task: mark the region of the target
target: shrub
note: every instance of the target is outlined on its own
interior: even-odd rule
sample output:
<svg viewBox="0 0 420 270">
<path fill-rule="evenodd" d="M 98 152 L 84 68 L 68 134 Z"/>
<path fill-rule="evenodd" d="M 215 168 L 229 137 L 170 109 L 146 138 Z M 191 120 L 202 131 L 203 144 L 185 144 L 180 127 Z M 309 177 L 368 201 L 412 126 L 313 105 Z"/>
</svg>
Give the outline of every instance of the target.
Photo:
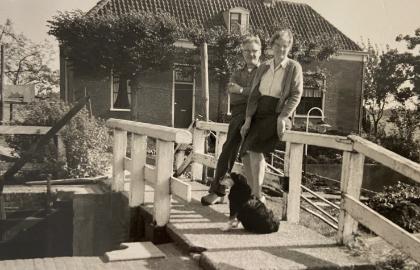
<svg viewBox="0 0 420 270">
<path fill-rule="evenodd" d="M 408 231 L 413 233 L 420 232 L 420 186 L 407 184 L 399 182 L 395 185 L 385 187 L 384 191 L 375 195 L 368 200 L 368 205 L 373 209 L 392 221 Z"/>
<path fill-rule="evenodd" d="M 90 116 L 86 109 L 81 109 L 66 126 L 62 128 L 61 133 L 65 147 L 67 164 L 58 161 L 56 157 L 56 146 L 52 141 L 45 147 L 36 153 L 32 161 L 43 162 L 47 164 L 45 173 L 52 174 L 53 178 L 62 177 L 86 177 L 93 176 L 105 173 L 109 163 L 109 159 L 110 155 L 106 153 L 109 149 L 110 145 L 110 138 L 104 120 Z M 51 126 L 55 123 L 70 110 L 70 106 L 61 101 L 50 102 L 46 100 L 28 104 L 21 112 L 14 124 L 19 125 L 46 126 Z M 24 135 L 9 136 L 6 140 L 16 153 L 20 155 L 30 147 L 38 137 L 37 135 L 24 136 Z"/>
</svg>

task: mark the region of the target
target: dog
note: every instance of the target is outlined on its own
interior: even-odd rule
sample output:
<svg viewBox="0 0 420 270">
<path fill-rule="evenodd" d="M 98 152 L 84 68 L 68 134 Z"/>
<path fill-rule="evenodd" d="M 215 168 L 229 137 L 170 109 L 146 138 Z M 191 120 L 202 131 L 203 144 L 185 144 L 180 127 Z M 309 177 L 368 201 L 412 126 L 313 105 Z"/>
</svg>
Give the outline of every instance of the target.
<svg viewBox="0 0 420 270">
<path fill-rule="evenodd" d="M 262 234 L 277 232 L 281 221 L 273 215 L 275 214 L 269 209 L 259 200 L 254 196 L 251 195 L 251 189 L 247 183 L 246 179 L 242 174 L 231 173 L 229 178 L 223 179 L 223 184 L 227 186 L 231 186 L 230 191 L 228 196 L 229 200 L 229 206 L 230 214 L 228 224 L 222 229 L 225 231 L 238 227 L 240 221 L 241 222 L 245 230 L 253 233 Z"/>
</svg>

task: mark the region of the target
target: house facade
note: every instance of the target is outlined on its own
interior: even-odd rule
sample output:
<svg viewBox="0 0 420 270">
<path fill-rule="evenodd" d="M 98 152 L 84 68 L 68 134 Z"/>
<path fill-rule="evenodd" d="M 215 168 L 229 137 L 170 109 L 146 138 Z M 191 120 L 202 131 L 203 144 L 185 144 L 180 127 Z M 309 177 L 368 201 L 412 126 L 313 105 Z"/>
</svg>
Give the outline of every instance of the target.
<svg viewBox="0 0 420 270">
<path fill-rule="evenodd" d="M 106 14 L 122 14 L 135 11 L 156 12 L 160 10 L 166 11 L 176 18 L 179 22 L 187 25 L 193 20 L 204 26 L 215 24 L 225 25 L 229 29 L 237 28 L 245 29 L 251 26 L 258 29 L 266 29 L 267 25 L 286 20 L 297 37 L 308 40 L 321 36 L 335 38 L 339 41 L 340 51 L 329 60 L 321 63 L 315 62 L 302 65 L 305 73 L 305 86 L 303 98 L 295 114 L 294 121 L 296 126 L 304 125 L 309 110 L 314 107 L 320 107 L 324 113 L 325 119 L 332 129 L 345 133 L 361 131 L 363 65 L 366 54 L 362 52 L 359 46 L 347 37 L 309 6 L 310 5 L 277 0 L 140 0 L 101 0 L 88 12 L 86 16 L 102 16 Z M 204 115 L 204 96 L 201 85 L 200 67 L 186 64 L 181 61 L 177 62 L 167 72 L 152 72 L 142 76 L 140 84 L 135 86 L 129 81 L 119 77 L 111 71 L 107 74 L 102 74 L 95 77 L 87 77 L 71 68 L 71 61 L 62 53 L 60 57 L 61 86 L 60 91 L 62 99 L 71 102 L 87 94 L 92 97 L 92 110 L 95 115 L 105 118 L 119 118 L 177 127 L 188 127 L 192 120 Z M 210 120 L 219 121 L 229 115 L 229 97 L 214 75 L 210 72 L 209 81 Z M 193 44 L 187 40 L 178 40 L 175 45 L 181 50 L 194 49 Z M 308 115 L 312 123 L 318 122 L 321 116 L 317 110 Z M 321 69 L 323 76 L 319 76 Z"/>
</svg>

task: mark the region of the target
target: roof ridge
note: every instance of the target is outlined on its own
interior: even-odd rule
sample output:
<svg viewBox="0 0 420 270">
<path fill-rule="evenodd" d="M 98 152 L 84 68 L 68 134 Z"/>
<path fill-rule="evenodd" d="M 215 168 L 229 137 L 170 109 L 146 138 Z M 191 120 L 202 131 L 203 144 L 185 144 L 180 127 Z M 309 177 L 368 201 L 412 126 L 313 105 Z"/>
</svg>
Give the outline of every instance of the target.
<svg viewBox="0 0 420 270">
<path fill-rule="evenodd" d="M 85 14 L 86 16 L 95 15 L 96 12 L 103 7 L 109 2 L 112 0 L 99 0 L 93 8 L 92 8 Z"/>
</svg>

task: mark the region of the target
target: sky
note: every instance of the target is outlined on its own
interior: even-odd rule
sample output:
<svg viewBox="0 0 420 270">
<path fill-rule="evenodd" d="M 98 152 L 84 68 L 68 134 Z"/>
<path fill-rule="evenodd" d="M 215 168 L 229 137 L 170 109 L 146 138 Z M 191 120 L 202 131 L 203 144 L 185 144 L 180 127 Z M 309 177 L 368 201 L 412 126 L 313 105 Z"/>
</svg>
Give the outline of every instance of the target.
<svg viewBox="0 0 420 270">
<path fill-rule="evenodd" d="M 414 30 L 420 27 L 420 0 L 289 0 L 292 2 L 299 2 L 308 4 L 326 19 L 354 41 L 360 43 L 363 39 L 365 42 L 369 39 L 383 49 L 388 44 L 393 48 L 404 50 L 403 44 L 395 42 L 395 37 L 399 34 L 414 34 Z M 54 38 L 47 35 L 48 28 L 46 21 L 56 15 L 58 11 L 68 11 L 76 9 L 87 11 L 95 5 L 98 0 L 0 0 L 0 23 L 3 24 L 8 17 L 13 21 L 15 30 L 24 34 L 35 42 L 41 42 L 45 39 L 55 42 Z M 58 58 L 52 65 L 58 67 Z"/>
</svg>

